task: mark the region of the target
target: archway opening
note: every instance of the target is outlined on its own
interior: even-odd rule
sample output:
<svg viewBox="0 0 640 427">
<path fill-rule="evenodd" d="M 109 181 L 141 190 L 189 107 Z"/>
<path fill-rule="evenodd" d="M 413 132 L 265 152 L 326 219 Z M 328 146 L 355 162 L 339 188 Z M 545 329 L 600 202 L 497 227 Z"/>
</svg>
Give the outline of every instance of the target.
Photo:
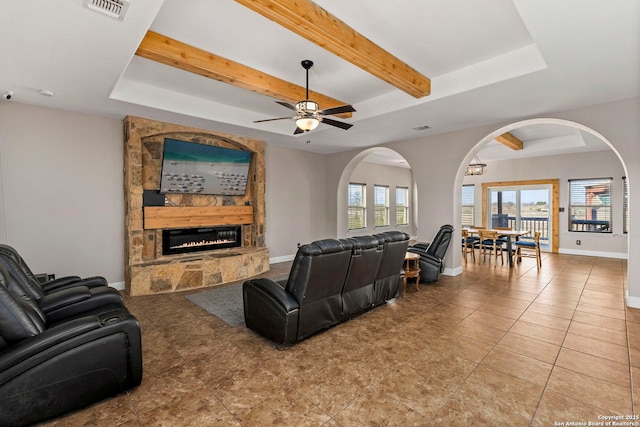
<svg viewBox="0 0 640 427">
<path fill-rule="evenodd" d="M 578 123 L 559 119 L 542 118 L 516 122 L 498 129 L 485 137 L 470 150 L 460 165 L 456 178 L 456 189 L 461 189 L 466 185 L 474 185 L 475 222 L 492 226 L 492 201 L 488 195 L 488 187 L 500 187 L 512 182 L 511 190 L 519 182 L 556 179 L 560 180 L 559 191 L 559 200 L 550 215 L 555 213 L 557 232 L 555 246 L 560 253 L 589 255 L 624 259 L 628 257 L 628 244 L 624 222 L 623 202 L 624 196 L 623 186 L 627 185 L 627 169 L 623 159 L 612 144 L 603 136 L 594 130 Z M 572 228 L 572 216 L 575 210 L 570 199 L 570 182 L 589 178 L 606 178 L 611 180 L 611 227 L 608 240 L 595 233 L 576 233 Z M 507 147 L 498 147 L 509 154 L 504 158 L 493 158 L 491 153 L 496 151 L 496 138 L 508 132 L 513 135 L 529 135 L 543 132 L 542 136 L 521 150 L 511 152 Z M 465 176 L 467 165 L 477 156 L 487 165 L 485 174 L 477 176 Z M 462 190 L 454 193 L 454 216 L 457 230 L 463 225 Z M 555 129 L 565 130 L 555 134 L 544 134 L 544 130 Z M 460 263 L 454 261 L 454 265 L 464 266 L 459 255 Z M 508 217 L 509 213 L 502 215 Z"/>
<path fill-rule="evenodd" d="M 340 177 L 337 193 L 337 229 L 336 234 L 339 239 L 353 235 L 372 234 L 379 231 L 398 230 L 405 232 L 411 236 L 415 236 L 416 226 L 417 193 L 415 180 L 408 161 L 394 150 L 384 147 L 375 147 L 364 150 L 353 157 L 344 168 Z M 359 209 L 365 217 L 353 220 Z M 355 202 L 363 206 L 359 208 Z"/>
</svg>

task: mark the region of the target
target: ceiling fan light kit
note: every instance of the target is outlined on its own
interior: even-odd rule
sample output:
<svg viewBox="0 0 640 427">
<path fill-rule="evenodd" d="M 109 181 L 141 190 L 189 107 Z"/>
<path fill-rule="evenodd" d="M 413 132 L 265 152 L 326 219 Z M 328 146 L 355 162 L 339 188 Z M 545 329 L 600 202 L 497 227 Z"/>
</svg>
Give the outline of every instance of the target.
<svg viewBox="0 0 640 427">
<path fill-rule="evenodd" d="M 309 69 L 313 66 L 313 62 L 309 60 L 304 60 L 300 63 L 306 71 L 306 99 L 298 102 L 295 106 L 283 101 L 275 101 L 279 104 L 296 112 L 296 115 L 292 117 L 284 117 L 254 121 L 254 123 L 287 119 L 293 119 L 296 123 L 295 135 L 313 130 L 322 122 L 326 124 L 346 130 L 354 125 L 323 117 L 331 115 L 354 112 L 356 111 L 354 107 L 350 105 L 346 105 L 320 110 L 319 104 L 309 99 Z"/>
<path fill-rule="evenodd" d="M 313 117 L 301 117 L 296 120 L 296 127 L 304 131 L 309 131 L 314 129 L 318 126 L 320 122 L 317 118 Z"/>
</svg>

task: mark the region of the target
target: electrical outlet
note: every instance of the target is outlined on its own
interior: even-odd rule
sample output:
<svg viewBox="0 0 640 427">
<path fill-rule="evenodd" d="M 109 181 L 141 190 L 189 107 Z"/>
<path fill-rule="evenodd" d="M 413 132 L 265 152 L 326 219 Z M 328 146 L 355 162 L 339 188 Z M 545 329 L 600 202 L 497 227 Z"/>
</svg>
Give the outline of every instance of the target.
<svg viewBox="0 0 640 427">
<path fill-rule="evenodd" d="M 581 240 L 576 240 L 576 245 L 581 245 Z"/>
</svg>

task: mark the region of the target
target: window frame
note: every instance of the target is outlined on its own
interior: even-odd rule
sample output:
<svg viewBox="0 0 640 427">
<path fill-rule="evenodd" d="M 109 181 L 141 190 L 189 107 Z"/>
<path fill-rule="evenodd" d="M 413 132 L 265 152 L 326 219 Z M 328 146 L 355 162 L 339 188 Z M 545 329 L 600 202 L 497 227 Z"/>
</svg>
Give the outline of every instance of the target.
<svg viewBox="0 0 640 427">
<path fill-rule="evenodd" d="M 475 184 L 466 184 L 462 186 L 461 193 L 461 226 L 474 226 L 476 222 L 475 219 Z M 465 187 L 471 187 L 472 204 L 465 204 L 465 195 L 464 193 Z M 471 212 L 471 223 L 466 223 L 464 219 L 465 217 L 464 211 L 465 207 L 470 208 Z"/>
<path fill-rule="evenodd" d="M 367 226 L 367 207 L 366 198 L 367 200 L 366 191 L 367 187 L 365 183 L 349 182 L 347 190 L 347 230 L 356 230 L 365 229 Z M 359 186 L 362 197 L 361 204 L 351 204 L 352 199 L 351 198 L 351 187 Z M 357 227 L 352 227 L 351 224 L 352 224 L 351 217 L 352 210 L 357 210 L 361 211 L 362 219 L 362 225 Z"/>
<path fill-rule="evenodd" d="M 389 185 L 374 184 L 374 227 L 390 227 L 390 221 L 389 190 Z M 378 201 L 378 190 L 380 189 L 384 190 L 384 203 L 382 204 L 377 203 Z M 384 224 L 378 224 L 379 212 L 382 212 L 385 222 Z"/>
<path fill-rule="evenodd" d="M 396 222 L 396 226 L 406 226 L 410 224 L 409 211 L 410 206 L 409 195 L 409 188 L 401 186 L 396 186 L 395 190 L 396 192 L 396 216 L 395 214 Z M 405 204 L 399 204 L 398 201 L 399 200 L 398 193 L 399 189 L 405 193 L 404 197 L 405 201 Z M 406 222 L 398 222 L 398 216 L 399 212 L 402 212 L 405 218 L 406 218 Z"/>
<path fill-rule="evenodd" d="M 613 206 L 611 202 L 613 189 L 613 177 L 603 177 L 605 178 L 568 179 L 568 231 L 573 232 L 603 234 L 613 234 Z M 586 200 L 590 192 L 586 187 L 590 187 L 597 191 L 597 186 L 606 187 L 598 195 L 595 190 L 591 192 L 598 201 L 607 201 L 607 203 L 601 204 L 592 203 Z M 584 192 L 585 203 L 574 203 L 574 195 L 580 185 L 585 189 L 576 196 L 581 197 Z M 584 210 L 583 218 L 575 218 L 575 212 L 580 209 Z M 596 219 L 592 218 L 595 213 Z"/>
</svg>

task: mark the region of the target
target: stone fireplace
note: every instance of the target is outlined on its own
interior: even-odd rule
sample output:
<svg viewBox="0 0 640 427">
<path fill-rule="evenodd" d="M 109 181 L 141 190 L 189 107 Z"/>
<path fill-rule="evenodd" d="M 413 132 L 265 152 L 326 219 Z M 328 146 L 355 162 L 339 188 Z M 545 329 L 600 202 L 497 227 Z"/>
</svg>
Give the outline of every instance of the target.
<svg viewBox="0 0 640 427">
<path fill-rule="evenodd" d="M 269 270 L 269 255 L 265 245 L 264 158 L 264 141 L 134 117 L 125 117 L 124 170 L 126 263 L 125 268 L 125 287 L 131 296 L 172 292 L 217 285 L 246 279 Z M 245 195 L 159 194 L 164 138 L 248 151 L 252 153 Z"/>
</svg>

